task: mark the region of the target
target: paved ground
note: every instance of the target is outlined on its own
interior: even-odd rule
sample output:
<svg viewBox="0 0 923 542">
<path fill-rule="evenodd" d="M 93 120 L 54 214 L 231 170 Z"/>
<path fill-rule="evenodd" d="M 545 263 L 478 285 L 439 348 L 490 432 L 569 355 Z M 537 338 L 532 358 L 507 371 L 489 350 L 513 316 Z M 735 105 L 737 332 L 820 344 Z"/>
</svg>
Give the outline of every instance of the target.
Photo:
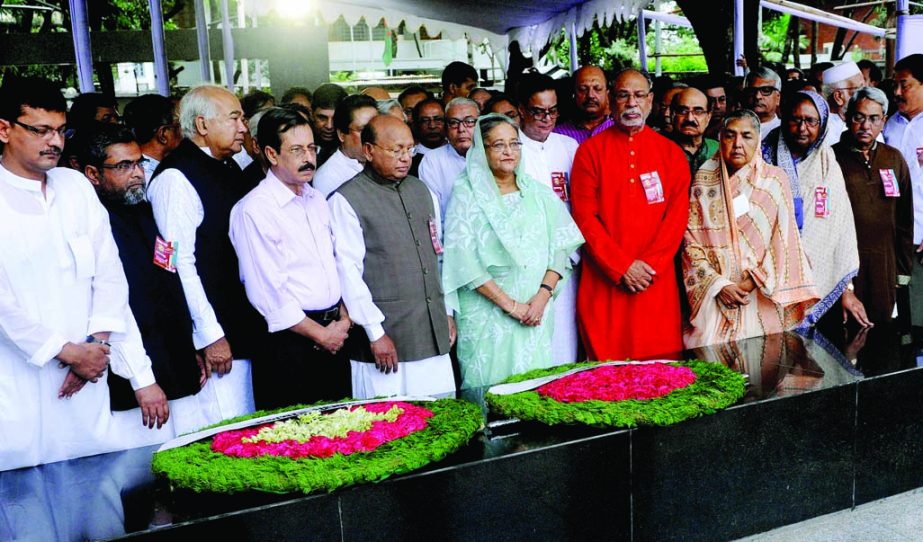
<svg viewBox="0 0 923 542">
<path fill-rule="evenodd" d="M 912 542 L 923 541 L 923 487 L 912 491 L 862 505 L 852 510 L 841 511 L 745 538 L 738 541 L 755 542 Z"/>
</svg>

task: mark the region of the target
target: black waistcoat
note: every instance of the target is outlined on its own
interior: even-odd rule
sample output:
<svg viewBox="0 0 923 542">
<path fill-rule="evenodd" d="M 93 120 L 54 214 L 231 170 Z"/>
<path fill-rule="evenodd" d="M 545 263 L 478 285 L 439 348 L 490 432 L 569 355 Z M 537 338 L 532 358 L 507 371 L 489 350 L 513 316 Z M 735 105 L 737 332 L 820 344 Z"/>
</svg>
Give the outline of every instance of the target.
<svg viewBox="0 0 923 542">
<path fill-rule="evenodd" d="M 238 260 L 228 234 L 231 208 L 246 194 L 246 187 L 241 177 L 241 169 L 231 158 L 223 162 L 210 157 L 189 140 L 185 140 L 161 162 L 150 181 L 156 184 L 158 175 L 167 168 L 181 171 L 196 191 L 202 202 L 204 217 L 196 232 L 195 254 L 197 271 L 205 292 L 229 343 L 234 357 L 238 359 L 255 359 L 262 349 L 261 343 L 267 332 L 267 324 L 249 302 L 239 276 Z"/>
<path fill-rule="evenodd" d="M 197 393 L 199 374 L 192 337 L 192 323 L 179 276 L 154 265 L 153 259 L 155 240 L 158 234 L 150 204 L 145 202 L 134 205 L 103 202 L 109 212 L 112 231 L 129 286 L 129 304 L 140 329 L 144 347 L 152 362 L 152 366 L 157 382 L 170 400 Z M 113 410 L 126 410 L 138 406 L 129 382 L 110 371 L 108 380 L 110 387 L 110 403 Z"/>
</svg>

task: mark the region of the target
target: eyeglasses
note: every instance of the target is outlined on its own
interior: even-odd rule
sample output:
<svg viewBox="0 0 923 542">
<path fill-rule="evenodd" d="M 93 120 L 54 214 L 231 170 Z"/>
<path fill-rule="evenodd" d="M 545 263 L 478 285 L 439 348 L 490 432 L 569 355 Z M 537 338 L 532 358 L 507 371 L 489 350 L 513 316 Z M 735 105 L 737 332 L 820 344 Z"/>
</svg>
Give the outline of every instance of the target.
<svg viewBox="0 0 923 542">
<path fill-rule="evenodd" d="M 758 93 L 762 96 L 766 97 L 771 96 L 774 92 L 778 92 L 777 88 L 773 86 L 762 86 L 760 87 L 749 87 L 744 90 L 746 94 L 754 95 Z"/>
<path fill-rule="evenodd" d="M 557 106 L 546 109 L 534 107 L 528 108 L 527 111 L 531 118 L 535 120 L 543 120 L 547 118 L 556 119 L 559 115 L 559 110 Z"/>
<path fill-rule="evenodd" d="M 23 123 L 17 120 L 11 122 L 29 131 L 40 138 L 48 139 L 54 135 L 55 133 L 65 139 L 69 139 L 75 134 L 76 130 L 68 127 L 66 125 L 58 128 L 54 128 L 46 126 L 37 127 Z"/>
<path fill-rule="evenodd" d="M 440 116 L 435 116 L 431 117 L 421 117 L 415 120 L 422 125 L 430 125 L 428 124 L 437 125 L 441 125 L 445 123 L 445 118 Z"/>
<path fill-rule="evenodd" d="M 628 101 L 633 96 L 637 101 L 641 101 L 647 98 L 651 93 L 650 91 L 637 91 L 633 93 L 625 91 L 617 91 L 613 94 L 617 102 L 624 102 Z"/>
<path fill-rule="evenodd" d="M 879 125 L 885 118 L 881 115 L 871 115 L 867 116 L 861 113 L 854 113 L 851 118 L 851 121 L 857 124 L 861 125 L 868 121 L 873 125 Z"/>
<path fill-rule="evenodd" d="M 513 140 L 515 141 L 507 142 L 499 141 L 485 146 L 493 152 L 500 153 L 508 149 L 514 152 L 520 152 L 523 145 L 522 141 L 517 140 Z"/>
<path fill-rule="evenodd" d="M 412 158 L 414 155 L 416 150 L 413 146 L 402 148 L 390 149 L 382 146 L 375 143 L 370 144 L 377 147 L 383 151 L 394 159 L 398 159 L 405 155 Z"/>
<path fill-rule="evenodd" d="M 700 118 L 706 115 L 709 111 L 705 109 L 701 108 L 677 107 L 671 109 L 674 115 L 682 116 L 687 117 L 691 115 L 697 118 Z"/>
<path fill-rule="evenodd" d="M 806 117 L 802 118 L 798 117 L 793 117 L 788 120 L 789 124 L 795 126 L 799 126 L 799 127 L 803 124 L 809 127 L 814 128 L 818 127 L 821 121 L 817 118 Z"/>
<path fill-rule="evenodd" d="M 457 130 L 460 126 L 462 124 L 467 127 L 470 128 L 474 127 L 478 120 L 474 117 L 467 117 L 463 119 L 450 118 L 446 120 L 446 124 L 447 124 L 449 128 Z"/>
<path fill-rule="evenodd" d="M 318 147 L 313 144 L 305 146 L 294 146 L 289 148 L 288 151 L 290 154 L 297 158 L 301 158 L 307 154 L 316 155 L 318 151 Z"/>
<path fill-rule="evenodd" d="M 99 168 L 115 170 L 119 173 L 123 174 L 132 171 L 136 168 L 140 168 L 143 170 L 145 165 L 150 161 L 146 158 L 142 158 L 136 161 L 126 160 L 122 161 L 116 164 L 100 164 Z"/>
</svg>

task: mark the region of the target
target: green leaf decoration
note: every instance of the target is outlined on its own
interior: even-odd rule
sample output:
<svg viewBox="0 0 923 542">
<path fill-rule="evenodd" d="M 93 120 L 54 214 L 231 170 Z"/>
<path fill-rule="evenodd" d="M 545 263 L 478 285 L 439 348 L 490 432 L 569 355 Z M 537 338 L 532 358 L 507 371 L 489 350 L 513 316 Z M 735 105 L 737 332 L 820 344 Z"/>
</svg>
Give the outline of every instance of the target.
<svg viewBox="0 0 923 542">
<path fill-rule="evenodd" d="M 309 458 L 293 459 L 285 457 L 265 456 L 250 458 L 235 458 L 211 451 L 211 438 L 154 454 L 152 469 L 156 475 L 167 478 L 173 486 L 199 492 L 232 493 L 254 490 L 275 493 L 310 493 L 320 491 L 330 492 L 338 488 L 361 483 L 381 481 L 391 476 L 412 471 L 444 458 L 469 441 L 483 426 L 483 417 L 480 407 L 470 402 L 452 399 L 442 399 L 432 402 L 415 403 L 434 412 L 426 428 L 382 445 L 371 452 L 359 452 L 344 456 L 338 453 L 328 458 Z M 261 416 L 305 407 L 304 404 L 271 411 L 262 411 L 222 422 L 219 426 Z"/>
<path fill-rule="evenodd" d="M 677 389 L 662 397 L 646 400 L 603 401 L 597 400 L 566 403 L 542 396 L 534 390 L 508 395 L 485 394 L 485 399 L 492 410 L 503 416 L 544 423 L 548 425 L 571 424 L 582 424 L 597 427 L 636 427 L 640 425 L 666 426 L 714 412 L 734 404 L 745 394 L 745 377 L 719 363 L 691 360 L 668 364 L 689 367 L 696 375 L 696 381 L 684 388 Z M 594 361 L 535 370 L 513 376 L 502 383 L 513 383 L 561 373 L 577 368 L 597 365 Z"/>
</svg>

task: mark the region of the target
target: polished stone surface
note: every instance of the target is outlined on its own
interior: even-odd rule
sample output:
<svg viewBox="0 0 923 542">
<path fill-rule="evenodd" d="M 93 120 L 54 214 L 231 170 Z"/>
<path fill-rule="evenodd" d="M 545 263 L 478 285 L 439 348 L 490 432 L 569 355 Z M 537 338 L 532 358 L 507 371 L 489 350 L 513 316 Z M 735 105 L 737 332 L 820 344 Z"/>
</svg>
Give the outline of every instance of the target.
<svg viewBox="0 0 923 542">
<path fill-rule="evenodd" d="M 71 540 L 115 538 L 132 532 L 142 539 L 172 539 L 186 533 L 254 540 L 503 539 L 721 540 L 744 536 L 923 486 L 923 370 L 918 368 L 916 348 L 902 346 L 895 330 L 880 327 L 864 334 L 844 331 L 770 336 L 686 353 L 686 357 L 722 362 L 748 376 L 750 385 L 743 401 L 725 411 L 665 428 L 604 430 L 582 427 L 550 427 L 521 422 L 492 426 L 449 458 L 410 474 L 321 495 L 303 496 L 254 493 L 220 496 L 168 490 L 164 484 L 155 484 L 149 471 L 151 447 L 0 473 L 0 540 L 17 538 Z M 477 389 L 464 397 L 479 402 L 481 394 Z M 502 421 L 489 414 L 484 421 Z"/>
</svg>

